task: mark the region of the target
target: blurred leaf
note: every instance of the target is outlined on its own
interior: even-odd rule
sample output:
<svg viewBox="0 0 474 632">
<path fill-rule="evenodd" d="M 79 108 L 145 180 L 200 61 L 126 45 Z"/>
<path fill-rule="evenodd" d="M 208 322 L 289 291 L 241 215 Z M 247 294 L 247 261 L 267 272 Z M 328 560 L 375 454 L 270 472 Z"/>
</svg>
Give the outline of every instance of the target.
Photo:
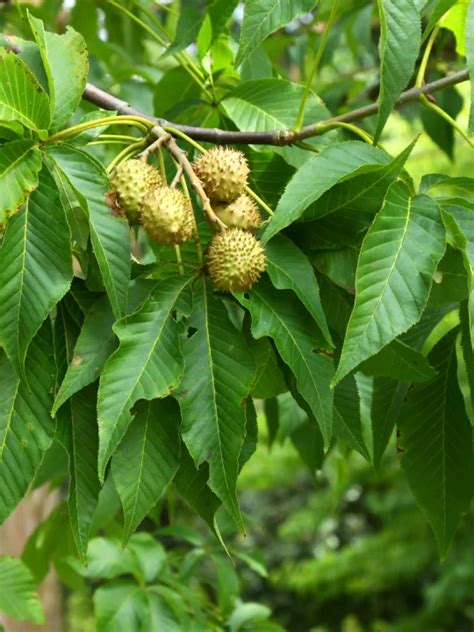
<svg viewBox="0 0 474 632">
<path fill-rule="evenodd" d="M 40 599 L 35 589 L 31 573 L 21 560 L 8 557 L 0 557 L 0 609 L 15 619 L 21 621 L 31 621 L 37 624 L 42 624 L 44 621 L 44 614 Z"/>
</svg>

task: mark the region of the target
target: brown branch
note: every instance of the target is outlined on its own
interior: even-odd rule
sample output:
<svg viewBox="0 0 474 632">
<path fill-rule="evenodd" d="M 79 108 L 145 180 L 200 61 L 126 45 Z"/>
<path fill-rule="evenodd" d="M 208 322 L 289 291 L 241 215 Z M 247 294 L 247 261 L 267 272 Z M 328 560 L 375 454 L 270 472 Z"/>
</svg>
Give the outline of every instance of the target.
<svg viewBox="0 0 474 632">
<path fill-rule="evenodd" d="M 162 128 L 167 127 L 172 127 L 181 131 L 192 139 L 217 144 L 257 144 L 283 146 L 326 133 L 330 129 L 332 124 L 341 122 L 349 123 L 377 114 L 379 107 L 377 103 L 362 107 L 332 118 L 303 127 L 298 133 L 292 130 L 277 130 L 265 132 L 237 131 L 230 131 L 213 128 L 202 128 L 178 124 L 142 113 L 121 100 L 91 84 L 87 84 L 82 98 L 106 110 L 113 110 L 121 114 L 128 114 L 145 118 Z M 400 107 L 410 102 L 415 101 L 423 95 L 428 95 L 432 93 L 468 80 L 470 75 L 466 69 L 419 87 L 414 87 L 402 93 L 395 106 Z"/>
</svg>

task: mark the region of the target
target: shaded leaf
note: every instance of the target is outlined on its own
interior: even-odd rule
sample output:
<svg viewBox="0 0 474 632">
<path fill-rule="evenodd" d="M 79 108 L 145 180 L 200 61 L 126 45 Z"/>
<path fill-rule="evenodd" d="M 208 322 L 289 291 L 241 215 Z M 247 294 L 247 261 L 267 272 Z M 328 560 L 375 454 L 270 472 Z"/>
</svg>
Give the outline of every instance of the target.
<svg viewBox="0 0 474 632">
<path fill-rule="evenodd" d="M 330 388 L 330 383 L 333 372 L 333 362 L 325 350 L 325 341 L 312 320 L 301 307 L 299 301 L 288 291 L 276 291 L 265 277 L 251 291 L 248 298 L 243 295 L 239 297 L 240 302 L 249 309 L 252 317 L 252 333 L 255 338 L 269 336 L 274 340 L 279 353 L 283 360 L 291 369 L 295 376 L 298 390 L 306 401 L 318 422 L 325 441 L 325 445 L 329 445 L 332 429 L 333 394 Z"/>
<path fill-rule="evenodd" d="M 274 286 L 279 289 L 293 290 L 303 304 L 314 319 L 329 345 L 333 345 L 332 339 L 321 303 L 317 278 L 310 263 L 302 251 L 289 239 L 282 235 L 278 235 L 267 243 L 265 250 L 267 261 L 267 272 Z"/>
<path fill-rule="evenodd" d="M 198 469 L 195 464 L 184 443 L 183 442 L 181 449 L 180 463 L 179 468 L 174 479 L 174 483 L 179 493 L 188 504 L 191 507 L 199 514 L 212 530 L 215 530 L 214 518 L 217 510 L 221 502 L 208 485 L 209 473 L 209 467 L 207 463 L 203 463 Z"/>
<path fill-rule="evenodd" d="M 360 408 L 360 400 L 356 382 L 353 376 L 348 376 L 339 383 L 335 390 L 334 401 L 334 431 L 336 435 L 340 437 L 353 449 L 360 453 L 366 460 L 370 461 L 370 456 L 362 432 Z"/>
<path fill-rule="evenodd" d="M 394 428 L 400 414 L 400 410 L 408 392 L 410 384 L 404 383 L 399 383 L 393 379 L 376 377 L 373 381 L 370 415 L 372 434 L 372 458 L 375 469 L 379 467 L 381 461 L 391 437 Z"/>
<path fill-rule="evenodd" d="M 401 412 L 399 423 L 399 449 L 401 453 L 401 464 L 417 501 L 425 513 L 435 533 L 441 556 L 445 555 L 462 515 L 467 509 L 472 495 L 472 477 L 473 473 L 471 425 L 465 411 L 464 402 L 457 381 L 455 342 L 457 331 L 453 331 L 440 341 L 428 358 L 439 373 L 431 382 L 414 386 Z"/>
<path fill-rule="evenodd" d="M 87 551 L 93 516 L 98 503 L 100 488 L 97 467 L 98 441 L 97 414 L 96 410 L 97 388 L 92 386 L 73 396 L 58 417 L 58 439 L 63 445 L 69 455 L 69 472 L 70 476 L 68 505 L 73 535 L 79 555 L 84 563 L 87 563 Z"/>
<path fill-rule="evenodd" d="M 41 462 L 44 454 L 51 444 L 55 429 L 55 424 L 50 415 L 56 375 L 53 353 L 50 322 L 46 322 L 31 343 L 25 363 L 25 376 L 27 381 L 20 381 L 4 353 L 0 354 L 0 462 L 0 522 L 4 521 L 22 498 L 30 485 Z"/>
<path fill-rule="evenodd" d="M 360 369 L 368 375 L 383 377 L 388 377 L 408 382 L 412 381 L 419 382 L 428 380 L 434 377 L 435 372 L 426 358 L 421 353 L 405 344 L 399 340 L 394 340 L 375 355 L 361 364 Z"/>
<path fill-rule="evenodd" d="M 170 399 L 143 402 L 113 456 L 111 467 L 113 479 L 123 507 L 124 521 L 123 541 L 127 542 L 131 534 L 157 502 L 175 475 L 179 466 L 180 440 L 178 432 L 180 421 L 179 409 L 174 401 Z"/>
</svg>

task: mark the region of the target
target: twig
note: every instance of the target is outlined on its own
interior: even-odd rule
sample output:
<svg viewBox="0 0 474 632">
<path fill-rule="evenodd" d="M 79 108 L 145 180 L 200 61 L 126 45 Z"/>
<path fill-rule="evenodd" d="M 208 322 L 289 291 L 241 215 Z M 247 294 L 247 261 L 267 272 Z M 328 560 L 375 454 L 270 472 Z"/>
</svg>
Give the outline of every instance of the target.
<svg viewBox="0 0 474 632">
<path fill-rule="evenodd" d="M 83 98 L 106 110 L 114 110 L 122 114 L 142 117 L 161 127 L 173 128 L 184 133 L 192 139 L 217 144 L 254 144 L 284 146 L 293 144 L 297 141 L 321 135 L 328 131 L 328 125 L 341 122 L 350 123 L 377 114 L 379 107 L 378 102 L 351 111 L 341 115 L 303 127 L 298 133 L 292 130 L 276 130 L 265 132 L 239 131 L 232 131 L 213 128 L 203 128 L 177 124 L 145 114 L 135 109 L 128 104 L 91 84 L 87 84 L 84 92 Z M 463 70 L 419 87 L 414 87 L 402 93 L 396 105 L 402 106 L 410 102 L 418 100 L 420 96 L 429 94 L 463 82 L 469 79 L 469 70 Z"/>
<path fill-rule="evenodd" d="M 179 164 L 175 175 L 172 181 L 170 186 L 171 188 L 175 188 L 183 175 L 184 171 L 183 166 Z"/>
<path fill-rule="evenodd" d="M 138 158 L 145 162 L 147 161 L 149 156 L 155 151 L 160 149 L 161 145 L 165 143 L 171 137 L 167 132 L 165 136 L 160 136 L 153 142 L 149 145 L 139 154 L 138 153 Z"/>
<path fill-rule="evenodd" d="M 208 197 L 199 179 L 195 173 L 185 151 L 179 147 L 174 138 L 159 125 L 156 125 L 152 128 L 150 133 L 159 139 L 162 138 L 161 144 L 167 148 L 167 149 L 177 162 L 187 176 L 193 188 L 200 199 L 204 210 L 207 215 L 210 222 L 220 230 L 226 229 L 226 225 L 217 217 L 213 210 Z"/>
</svg>

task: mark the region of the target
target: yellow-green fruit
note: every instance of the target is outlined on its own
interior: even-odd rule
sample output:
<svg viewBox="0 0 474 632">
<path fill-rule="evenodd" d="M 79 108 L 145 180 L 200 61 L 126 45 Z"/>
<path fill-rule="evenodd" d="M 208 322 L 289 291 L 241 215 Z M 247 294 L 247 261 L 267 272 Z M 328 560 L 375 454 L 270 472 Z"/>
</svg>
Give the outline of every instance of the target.
<svg viewBox="0 0 474 632">
<path fill-rule="evenodd" d="M 242 152 L 230 148 L 214 147 L 194 161 L 194 170 L 201 181 L 207 194 L 212 201 L 229 202 L 234 201 L 238 196 L 242 194 L 247 183 L 249 169 L 246 158 Z"/>
<path fill-rule="evenodd" d="M 213 209 L 220 220 L 224 222 L 228 228 L 240 228 L 247 231 L 255 231 L 261 226 L 261 217 L 256 204 L 247 194 L 243 194 L 234 201 L 228 204 L 222 203 L 218 203 L 214 204 Z"/>
<path fill-rule="evenodd" d="M 265 269 L 265 254 L 261 243 L 250 233 L 237 228 L 232 228 L 215 235 L 210 244 L 208 256 L 208 271 L 214 285 L 217 289 L 227 291 L 242 291 L 247 289 L 255 283 Z"/>
<path fill-rule="evenodd" d="M 112 177 L 111 182 L 117 194 L 118 202 L 120 206 L 131 222 L 137 223 L 139 220 L 144 199 L 152 189 L 163 185 L 163 180 L 159 172 L 156 168 L 141 160 L 137 159 L 130 159 L 124 161 L 117 166 Z"/>
<path fill-rule="evenodd" d="M 154 241 L 160 244 L 171 245 L 177 245 L 190 239 L 193 233 L 194 226 L 192 205 L 190 201 L 182 191 L 172 188 L 163 186 L 153 190 L 145 197 L 142 208 L 142 224 Z"/>
</svg>

